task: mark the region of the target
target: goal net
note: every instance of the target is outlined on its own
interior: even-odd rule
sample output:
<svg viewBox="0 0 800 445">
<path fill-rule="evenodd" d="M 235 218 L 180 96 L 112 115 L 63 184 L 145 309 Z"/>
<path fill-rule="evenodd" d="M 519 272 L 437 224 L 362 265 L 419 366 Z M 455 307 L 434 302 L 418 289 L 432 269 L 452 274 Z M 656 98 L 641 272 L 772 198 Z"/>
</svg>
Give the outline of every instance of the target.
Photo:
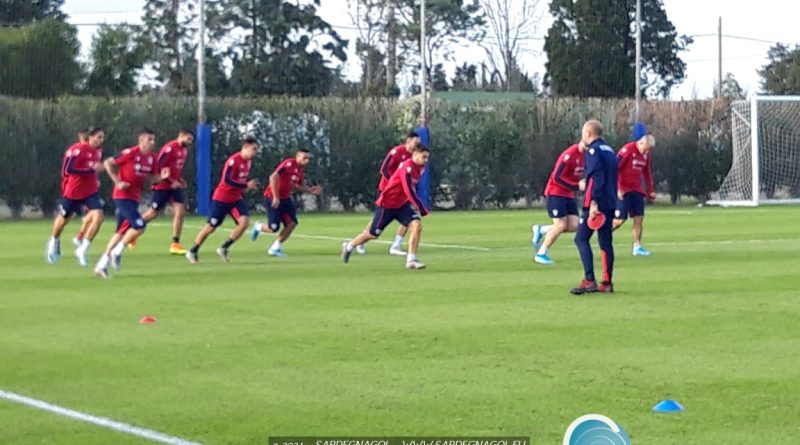
<svg viewBox="0 0 800 445">
<path fill-rule="evenodd" d="M 714 198 L 709 204 L 716 204 L 725 206 L 800 203 L 800 96 L 755 96 L 749 100 L 736 101 L 732 105 L 732 126 L 733 160 L 731 168 Z"/>
</svg>

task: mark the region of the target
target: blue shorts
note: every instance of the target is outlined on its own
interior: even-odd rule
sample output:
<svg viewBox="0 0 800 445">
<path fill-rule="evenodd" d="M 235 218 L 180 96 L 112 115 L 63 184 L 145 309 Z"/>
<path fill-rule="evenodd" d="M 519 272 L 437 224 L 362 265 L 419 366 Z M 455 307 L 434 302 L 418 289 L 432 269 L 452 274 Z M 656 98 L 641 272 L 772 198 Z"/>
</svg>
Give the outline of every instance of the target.
<svg viewBox="0 0 800 445">
<path fill-rule="evenodd" d="M 139 203 L 136 201 L 128 199 L 115 199 L 114 203 L 117 210 L 117 233 L 124 233 L 127 229 L 132 228 L 136 230 L 143 230 L 146 224 L 138 210 Z"/>
<path fill-rule="evenodd" d="M 297 213 L 295 204 L 293 198 L 281 199 L 279 207 L 277 209 L 272 207 L 272 200 L 268 198 L 264 198 L 264 204 L 268 220 L 268 226 L 272 232 L 277 232 L 281 225 L 288 225 L 291 221 L 298 225 Z"/>
<path fill-rule="evenodd" d="M 78 200 L 70 199 L 62 196 L 62 197 L 59 201 L 59 212 L 64 218 L 68 218 L 75 214 L 82 215 L 84 208 L 91 210 L 98 210 L 102 209 L 102 202 L 99 196 L 99 193 L 95 193 L 85 198 Z"/>
<path fill-rule="evenodd" d="M 407 202 L 404 206 L 394 209 L 387 209 L 377 206 L 375 208 L 374 216 L 370 226 L 369 233 L 378 238 L 383 231 L 391 222 L 395 220 L 403 226 L 408 226 L 413 220 L 420 220 L 420 216 L 413 208 L 410 203 Z"/>
<path fill-rule="evenodd" d="M 171 190 L 153 190 L 151 205 L 152 209 L 159 211 L 165 207 L 168 202 L 175 203 L 185 203 L 183 192 L 181 189 L 173 189 Z"/>
<path fill-rule="evenodd" d="M 644 216 L 645 212 L 645 207 L 644 196 L 636 192 L 631 192 L 624 195 L 622 200 L 618 200 L 615 215 L 615 219 L 622 220 L 626 220 L 629 216 L 633 217 Z"/>
<path fill-rule="evenodd" d="M 555 196 L 548 196 L 546 199 L 547 211 L 549 216 L 554 219 L 567 217 L 569 215 L 573 215 L 577 216 L 579 214 L 576 200 L 574 198 L 570 198 Z"/>
<path fill-rule="evenodd" d="M 240 217 L 244 216 L 245 217 L 249 216 L 247 205 L 243 199 L 230 203 L 212 200 L 208 223 L 215 228 L 220 226 L 227 215 L 230 215 L 238 225 Z"/>
</svg>

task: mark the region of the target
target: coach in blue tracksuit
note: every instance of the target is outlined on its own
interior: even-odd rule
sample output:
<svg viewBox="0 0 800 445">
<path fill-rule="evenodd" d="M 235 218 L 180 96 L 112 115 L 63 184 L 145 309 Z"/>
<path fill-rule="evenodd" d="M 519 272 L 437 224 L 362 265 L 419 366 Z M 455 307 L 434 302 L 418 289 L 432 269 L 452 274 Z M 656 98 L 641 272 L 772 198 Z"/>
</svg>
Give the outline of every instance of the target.
<svg viewBox="0 0 800 445">
<path fill-rule="evenodd" d="M 617 194 L 617 176 L 618 162 L 615 152 L 602 138 L 602 124 L 596 120 L 590 120 L 583 125 L 581 143 L 586 146 L 584 175 L 581 185 L 585 190 L 583 210 L 576 233 L 575 240 L 584 268 L 585 277 L 579 286 L 570 291 L 577 295 L 595 292 L 613 292 L 612 278 L 614 259 L 614 252 L 612 242 L 612 230 Z M 590 226 L 590 221 L 596 223 L 602 220 L 604 215 L 604 223 L 597 229 L 603 267 L 602 282 L 598 285 L 594 273 L 593 254 L 590 241 L 594 231 Z"/>
</svg>

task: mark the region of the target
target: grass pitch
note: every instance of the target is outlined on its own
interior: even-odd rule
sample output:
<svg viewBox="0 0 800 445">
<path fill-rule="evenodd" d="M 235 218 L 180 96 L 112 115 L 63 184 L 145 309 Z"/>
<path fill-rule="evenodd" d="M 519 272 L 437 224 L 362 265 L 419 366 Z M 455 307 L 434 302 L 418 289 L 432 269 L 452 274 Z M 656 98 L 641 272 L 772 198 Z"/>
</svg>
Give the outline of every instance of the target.
<svg viewBox="0 0 800 445">
<path fill-rule="evenodd" d="M 550 254 L 558 264 L 547 268 L 531 262 L 529 223 L 547 221 L 543 211 L 436 213 L 426 219 L 420 258 L 429 264 L 426 271 L 404 271 L 402 259 L 386 255 L 387 245 L 371 243 L 366 256 L 353 255 L 350 266 L 340 264 L 338 239 L 352 236 L 366 225 L 369 215 L 302 215 L 296 236 L 285 245 L 288 259 L 266 257 L 267 236 L 254 243 L 245 237 L 231 248 L 231 264 L 221 264 L 213 250 L 226 238 L 224 229 L 211 236 L 196 267 L 167 254 L 171 221 L 162 217 L 151 225 L 135 250 L 126 252 L 122 270 L 105 282 L 76 265 L 68 241 L 78 222 L 69 225 L 62 243 L 64 256 L 56 266 L 45 265 L 43 255 L 50 221 L 0 222 L 0 389 L 207 444 L 265 444 L 269 435 L 530 435 L 533 444 L 560 444 L 569 422 L 586 413 L 605 414 L 624 426 L 635 444 L 800 444 L 800 259 L 799 208 L 763 208 L 751 209 L 655 208 L 645 220 L 645 246 L 654 252 L 651 258 L 630 257 L 629 225 L 614 234 L 617 251 L 616 295 L 573 298 L 567 291 L 581 279 L 580 263 L 570 235 L 562 238 Z M 137 444 L 146 441 L 0 400 L 0 444 Z M 683 414 L 661 416 L 650 411 L 653 404 L 669 397 L 686 406 Z M 90 253 L 94 262 L 111 234 L 113 221 L 109 218 Z M 188 220 L 183 242 L 189 245 L 203 220 Z M 155 325 L 137 324 L 147 314 L 159 319 Z"/>
</svg>

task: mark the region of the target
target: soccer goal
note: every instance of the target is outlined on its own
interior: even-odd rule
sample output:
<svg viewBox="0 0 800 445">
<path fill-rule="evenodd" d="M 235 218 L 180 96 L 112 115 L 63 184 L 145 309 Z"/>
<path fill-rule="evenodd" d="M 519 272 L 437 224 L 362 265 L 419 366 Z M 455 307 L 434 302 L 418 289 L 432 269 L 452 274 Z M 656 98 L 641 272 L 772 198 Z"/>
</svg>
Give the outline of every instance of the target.
<svg viewBox="0 0 800 445">
<path fill-rule="evenodd" d="M 732 140 L 733 148 L 732 165 L 719 190 L 708 204 L 727 206 L 755 206 L 763 204 L 787 204 L 800 203 L 800 96 L 754 96 L 749 100 L 736 101 L 732 105 Z"/>
</svg>

